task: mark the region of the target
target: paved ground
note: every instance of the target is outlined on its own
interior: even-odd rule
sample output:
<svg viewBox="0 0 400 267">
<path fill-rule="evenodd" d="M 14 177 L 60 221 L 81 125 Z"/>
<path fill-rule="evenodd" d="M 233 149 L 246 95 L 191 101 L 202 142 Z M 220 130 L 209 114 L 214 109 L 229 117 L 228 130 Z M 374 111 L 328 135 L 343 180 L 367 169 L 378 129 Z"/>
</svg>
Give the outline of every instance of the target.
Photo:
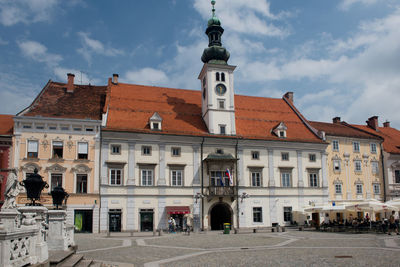
<svg viewBox="0 0 400 267">
<path fill-rule="evenodd" d="M 78 253 L 83 253 L 86 257 L 112 263 L 117 266 L 143 266 L 147 267 L 158 266 L 244 266 L 377 266 L 400 266 L 400 236 L 391 236 L 380 234 L 328 233 L 305 231 L 289 231 L 282 233 L 233 234 L 224 235 L 220 232 L 212 232 L 193 234 L 189 236 L 181 234 L 170 234 L 154 237 L 150 234 L 144 234 L 136 233 L 132 238 L 129 234 L 117 233 L 110 237 L 100 234 L 75 234 L 75 240 L 78 245 Z"/>
</svg>

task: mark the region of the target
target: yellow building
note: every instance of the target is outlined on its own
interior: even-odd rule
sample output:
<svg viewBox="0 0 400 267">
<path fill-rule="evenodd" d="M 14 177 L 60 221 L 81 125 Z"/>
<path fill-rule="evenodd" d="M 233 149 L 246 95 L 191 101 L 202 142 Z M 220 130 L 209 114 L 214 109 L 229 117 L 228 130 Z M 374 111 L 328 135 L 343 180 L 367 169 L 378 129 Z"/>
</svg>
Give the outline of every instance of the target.
<svg viewBox="0 0 400 267">
<path fill-rule="evenodd" d="M 378 136 L 359 129 L 344 122 L 341 122 L 339 117 L 333 118 L 333 123 L 313 122 L 310 124 L 319 131 L 326 139 L 329 144 L 327 148 L 327 166 L 328 172 L 329 202 L 334 206 L 362 203 L 369 199 L 384 200 L 384 190 L 381 146 L 383 139 Z M 343 213 L 337 213 L 335 219 L 343 219 Z M 357 216 L 364 216 L 360 211 Z"/>
<path fill-rule="evenodd" d="M 69 194 L 66 207 L 67 213 L 67 223 L 75 224 L 76 230 L 84 232 L 98 232 L 99 210 L 99 168 L 98 164 L 99 160 L 101 120 L 101 109 L 100 105 L 105 95 L 105 87 L 95 86 L 79 86 L 73 84 L 73 75 L 69 75 L 69 80 L 68 84 L 49 82 L 30 106 L 14 117 L 14 165 L 18 170 L 18 176 L 20 180 L 26 179 L 27 175 L 34 172 L 34 169 L 38 169 L 39 173 L 48 184 L 48 188 L 43 190 L 40 202 L 47 207 L 53 204 L 49 194 L 55 186 L 62 186 Z M 18 202 L 22 204 L 29 202 L 25 195 L 21 195 Z"/>
</svg>

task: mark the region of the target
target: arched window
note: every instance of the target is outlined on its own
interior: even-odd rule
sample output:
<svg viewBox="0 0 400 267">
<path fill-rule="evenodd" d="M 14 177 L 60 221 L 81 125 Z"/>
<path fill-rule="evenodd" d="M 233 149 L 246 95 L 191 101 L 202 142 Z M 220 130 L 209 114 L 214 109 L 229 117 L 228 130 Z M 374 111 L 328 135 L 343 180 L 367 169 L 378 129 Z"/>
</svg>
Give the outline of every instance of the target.
<svg viewBox="0 0 400 267">
<path fill-rule="evenodd" d="M 218 72 L 216 72 L 216 81 L 219 81 L 220 79 L 220 73 Z"/>
<path fill-rule="evenodd" d="M 221 73 L 221 81 L 225 81 L 225 74 L 223 73 Z"/>
</svg>

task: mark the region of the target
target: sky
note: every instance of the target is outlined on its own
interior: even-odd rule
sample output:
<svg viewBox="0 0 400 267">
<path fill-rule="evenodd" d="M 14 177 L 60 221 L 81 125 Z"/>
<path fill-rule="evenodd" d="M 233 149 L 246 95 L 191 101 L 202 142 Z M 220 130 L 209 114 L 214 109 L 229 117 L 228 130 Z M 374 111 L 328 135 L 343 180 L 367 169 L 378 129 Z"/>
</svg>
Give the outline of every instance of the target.
<svg viewBox="0 0 400 267">
<path fill-rule="evenodd" d="M 223 45 L 231 54 L 228 64 L 237 66 L 235 73 L 235 94 L 280 98 L 287 91 L 293 91 L 295 105 L 307 119 L 330 122 L 336 116 L 349 123 L 362 124 L 371 116 L 379 115 L 379 122 L 390 121 L 392 127 L 400 128 L 399 100 L 400 96 L 400 0 L 283 0 L 216 0 L 216 14 L 225 30 L 222 39 Z M 209 41 L 205 33 L 207 21 L 211 16 L 211 5 L 209 0 L 151 0 L 142 1 L 122 0 L 117 1 L 97 0 L 0 0 L 0 114 L 15 114 L 29 105 L 49 80 L 66 82 L 68 72 L 74 73 L 76 83 L 105 85 L 113 73 L 118 73 L 120 82 L 186 89 L 200 90 L 200 82 L 197 78 L 203 64 L 200 58 Z"/>
</svg>

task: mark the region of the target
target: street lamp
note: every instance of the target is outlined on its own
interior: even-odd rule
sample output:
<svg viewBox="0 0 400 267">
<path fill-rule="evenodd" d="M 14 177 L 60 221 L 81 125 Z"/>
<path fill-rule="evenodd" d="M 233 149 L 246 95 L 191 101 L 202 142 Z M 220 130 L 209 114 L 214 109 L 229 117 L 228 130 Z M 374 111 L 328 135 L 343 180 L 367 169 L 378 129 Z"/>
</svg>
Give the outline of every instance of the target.
<svg viewBox="0 0 400 267">
<path fill-rule="evenodd" d="M 248 194 L 245 192 L 244 192 L 238 197 L 241 199 L 241 203 L 244 201 L 242 200 L 250 197 L 249 194 Z"/>
<path fill-rule="evenodd" d="M 200 199 L 204 198 L 204 194 L 203 196 L 202 194 L 198 192 L 192 197 L 195 199 L 195 203 L 199 202 L 198 201 L 198 199 Z"/>
<path fill-rule="evenodd" d="M 31 203 L 26 204 L 29 206 L 41 206 L 41 204 L 39 203 L 35 203 L 35 201 L 40 199 L 41 192 L 44 188 L 48 188 L 50 186 L 46 183 L 48 182 L 43 181 L 42 176 L 38 174 L 38 170 L 36 167 L 33 174 L 28 175 L 27 179 L 24 180 L 19 183 L 26 188 L 27 198 L 31 200 Z"/>
<path fill-rule="evenodd" d="M 69 194 L 60 186 L 56 186 L 51 192 L 52 197 L 53 201 L 53 205 L 56 206 L 56 209 L 59 209 L 58 206 L 62 205 L 63 200 L 68 198 L 69 196 Z"/>
</svg>

